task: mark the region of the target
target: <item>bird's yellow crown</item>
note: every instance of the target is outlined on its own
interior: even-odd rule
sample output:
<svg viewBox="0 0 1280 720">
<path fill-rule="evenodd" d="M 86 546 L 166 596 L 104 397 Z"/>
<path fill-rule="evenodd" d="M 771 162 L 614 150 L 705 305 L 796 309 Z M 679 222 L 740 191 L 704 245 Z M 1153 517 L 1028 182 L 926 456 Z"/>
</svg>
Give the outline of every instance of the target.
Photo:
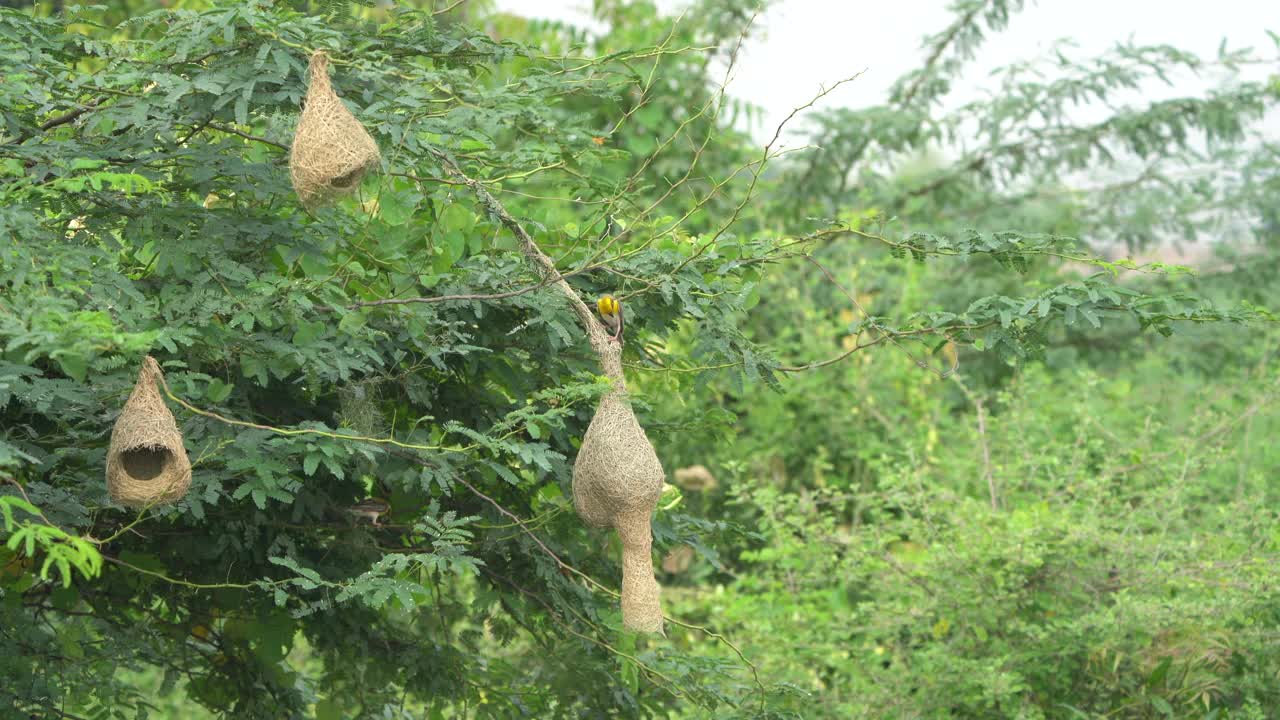
<svg viewBox="0 0 1280 720">
<path fill-rule="evenodd" d="M 606 316 L 613 316 L 617 314 L 619 310 L 619 301 L 611 295 L 603 295 L 597 302 L 597 307 L 600 314 Z"/>
</svg>

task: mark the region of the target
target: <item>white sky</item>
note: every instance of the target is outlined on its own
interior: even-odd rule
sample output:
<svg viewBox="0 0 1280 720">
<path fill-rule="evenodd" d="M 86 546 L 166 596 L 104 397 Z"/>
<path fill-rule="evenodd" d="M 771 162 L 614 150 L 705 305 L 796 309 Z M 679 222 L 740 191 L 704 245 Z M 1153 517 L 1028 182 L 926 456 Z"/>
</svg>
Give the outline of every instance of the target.
<svg viewBox="0 0 1280 720">
<path fill-rule="evenodd" d="M 821 87 L 865 69 L 865 74 L 825 98 L 822 107 L 861 107 L 881 102 L 893 80 L 922 62 L 921 39 L 942 29 L 950 19 L 946 0 L 897 0 L 874 2 L 827 0 L 782 0 L 756 23 L 764 29 L 747 47 L 729 89 L 731 94 L 765 109 L 763 125 L 753 131 L 765 138 L 792 109 L 808 101 Z M 1138 44 L 1167 44 L 1211 58 L 1216 54 L 1219 42 L 1225 37 L 1232 48 L 1252 46 L 1265 58 L 1278 54 L 1264 29 L 1280 32 L 1280 2 L 1266 0 L 1031 0 L 1023 11 L 1013 16 L 1009 28 L 988 41 L 952 98 L 959 103 L 972 98 L 978 88 L 995 86 L 986 76 L 993 68 L 1038 56 L 1058 39 L 1071 38 L 1079 48 L 1072 56 L 1082 60 L 1130 37 Z M 589 25 L 591 0 L 496 0 L 500 11 Z M 1190 86 L 1159 91 L 1161 96 L 1199 92 L 1207 82 L 1188 79 Z M 659 6 L 674 10 L 684 5 L 678 0 L 659 0 Z M 1249 77 L 1261 77 L 1280 68 L 1254 68 Z"/>
</svg>

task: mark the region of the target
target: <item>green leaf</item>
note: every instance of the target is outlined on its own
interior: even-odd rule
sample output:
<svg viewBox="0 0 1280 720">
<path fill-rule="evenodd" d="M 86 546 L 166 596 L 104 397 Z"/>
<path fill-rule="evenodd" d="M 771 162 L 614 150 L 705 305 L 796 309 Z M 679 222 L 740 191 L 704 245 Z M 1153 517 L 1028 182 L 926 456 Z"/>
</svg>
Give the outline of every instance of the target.
<svg viewBox="0 0 1280 720">
<path fill-rule="evenodd" d="M 340 702 L 335 699 L 325 699 L 316 703 L 315 708 L 315 716 L 317 720 L 343 720 L 347 717 L 344 710 L 344 706 Z"/>
<path fill-rule="evenodd" d="M 209 382 L 205 392 L 206 397 L 210 402 L 219 403 L 226 399 L 234 388 L 234 385 L 223 382 L 221 379 L 215 378 Z"/>
<path fill-rule="evenodd" d="M 421 194 L 409 191 L 390 191 L 384 190 L 378 199 L 380 217 L 389 225 L 395 226 L 404 224 L 411 219 L 421 199 Z"/>
<path fill-rule="evenodd" d="M 333 270 L 332 266 L 326 258 L 309 253 L 304 253 L 298 258 L 298 262 L 303 271 L 308 278 L 317 279 L 323 279 L 328 277 L 333 274 Z"/>
<path fill-rule="evenodd" d="M 1095 311 L 1089 307 L 1081 305 L 1078 309 L 1080 314 L 1095 328 L 1100 328 L 1101 324 L 1099 319 Z"/>
<path fill-rule="evenodd" d="M 1147 685 L 1153 688 L 1163 686 L 1172 663 L 1172 658 L 1165 657 L 1153 670 L 1147 680 Z"/>
<path fill-rule="evenodd" d="M 86 376 L 88 367 L 88 357 L 81 354 L 69 352 L 62 352 L 57 354 L 56 358 L 60 367 L 66 375 L 79 382 L 83 382 Z"/>
<path fill-rule="evenodd" d="M 293 336 L 293 344 L 300 346 L 307 346 L 312 344 L 326 333 L 328 327 L 325 323 L 318 321 L 311 322 L 307 321 L 302 321 L 297 324 L 297 329 Z"/>
</svg>

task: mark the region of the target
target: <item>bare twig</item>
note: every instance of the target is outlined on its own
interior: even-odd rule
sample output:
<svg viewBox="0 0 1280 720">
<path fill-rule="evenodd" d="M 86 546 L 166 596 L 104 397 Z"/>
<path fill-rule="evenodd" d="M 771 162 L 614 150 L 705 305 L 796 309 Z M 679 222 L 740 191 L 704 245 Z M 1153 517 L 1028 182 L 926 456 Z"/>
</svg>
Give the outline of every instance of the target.
<svg viewBox="0 0 1280 720">
<path fill-rule="evenodd" d="M 954 373 L 958 368 L 958 356 L 950 369 L 944 371 L 938 370 L 917 357 L 904 346 L 890 333 L 884 333 L 878 341 L 887 340 L 900 350 L 920 368 L 939 376 L 940 379 L 945 379 Z M 811 256 L 802 254 L 798 256 L 814 265 L 823 273 L 829 282 L 844 294 L 864 317 L 871 317 L 867 311 L 850 291 L 846 289 L 828 269 Z M 838 359 L 846 358 L 854 351 L 868 347 L 874 343 L 855 347 L 851 352 L 844 355 Z M 831 364 L 832 361 L 828 361 L 824 364 Z"/>
<path fill-rule="evenodd" d="M 999 510 L 1000 505 L 995 484 L 991 455 L 986 425 L 986 409 L 983 400 L 971 391 L 958 375 L 953 375 L 952 378 L 963 393 L 975 407 L 977 415 L 977 427 L 983 465 L 983 476 L 988 487 L 991 506 L 992 510 Z"/>
<path fill-rule="evenodd" d="M 428 297 L 388 298 L 378 300 L 357 302 L 344 306 L 348 309 L 394 305 L 419 304 L 433 304 L 451 301 L 497 300 L 520 296 L 548 286 L 557 280 L 569 276 L 569 274 L 556 276 L 517 290 L 491 294 L 471 293 Z M 317 310 L 330 311 L 329 308 L 317 307 Z"/>
<path fill-rule="evenodd" d="M 1280 386 L 1280 380 L 1278 380 L 1253 403 L 1237 416 L 1224 420 L 1216 426 L 1187 442 L 1181 443 L 1174 449 L 1153 455 L 1139 462 L 1107 472 L 1104 476 L 1108 478 L 1135 471 L 1180 452 L 1185 452 L 1187 447 L 1198 447 L 1228 432 L 1241 423 L 1247 421 L 1274 400 L 1277 390 Z"/>
<path fill-rule="evenodd" d="M 482 184 L 466 175 L 446 153 L 430 147 L 427 151 L 439 161 L 446 174 L 466 185 L 490 214 L 495 217 L 515 236 L 521 251 L 547 283 L 560 289 L 585 330 L 593 348 L 603 356 L 609 336 L 604 327 L 556 268 L 553 260 L 544 253 L 524 228 Z"/>
<path fill-rule="evenodd" d="M 911 103 L 921 88 L 942 55 L 958 36 L 963 27 L 971 22 L 983 8 L 985 4 L 975 4 L 973 8 L 954 23 L 936 45 L 933 52 L 926 60 L 910 87 L 897 101 L 898 105 L 904 107 Z"/>
<path fill-rule="evenodd" d="M 774 145 L 781 136 L 784 129 L 794 117 L 840 87 L 859 78 L 866 71 L 861 71 L 853 75 L 840 80 L 828 87 L 823 87 L 806 103 L 794 109 L 778 125 L 772 138 L 765 146 L 759 159 L 755 162 L 750 183 L 742 199 L 734 209 L 728 220 L 721 224 L 711 238 L 704 243 L 669 274 L 673 276 L 712 247 L 737 220 L 742 211 L 753 198 L 758 181 L 772 156 Z M 703 206 L 724 183 L 721 183 L 712 188 L 708 195 L 691 210 L 685 214 L 677 224 Z"/>
<path fill-rule="evenodd" d="M 220 132 L 236 135 L 249 140 L 278 148 L 286 152 L 291 149 L 288 145 L 262 137 L 253 135 L 229 126 L 222 125 L 218 123 L 208 122 L 207 126 Z"/>
<path fill-rule="evenodd" d="M 193 412 L 226 424 L 265 430 L 282 435 L 317 434 L 335 439 L 395 445 L 406 450 L 441 450 L 463 454 L 474 446 L 449 448 L 440 446 L 425 446 L 402 443 L 391 438 L 356 437 L 307 428 L 299 429 L 282 428 L 229 418 L 194 406 L 174 395 L 161 375 L 161 386 L 166 396 Z M 464 478 L 455 476 L 455 480 L 521 529 L 558 568 L 579 577 L 590 587 L 615 598 L 621 594 L 561 559 L 528 525 L 526 521 Z M 759 677 L 757 668 L 735 644 L 722 635 L 703 626 L 685 622 L 665 614 L 665 620 L 679 626 L 700 632 L 730 648 L 749 669 L 763 701 L 765 688 Z M 135 567 L 105 554 L 103 559 L 175 584 L 198 588 L 233 587 L 250 588 L 254 586 L 227 583 L 216 585 L 199 585 Z M 429 461 L 408 452 L 392 449 L 392 453 L 417 464 L 427 466 Z M 272 586 L 286 581 L 271 581 Z M 588 317 L 595 321 L 588 311 Z"/>
<path fill-rule="evenodd" d="M 39 126 L 39 130 L 44 132 L 59 126 L 73 122 L 83 115 L 97 108 L 102 101 L 102 97 L 91 101 L 84 106 L 47 120 Z"/>
<path fill-rule="evenodd" d="M 566 622 L 558 618 L 554 608 L 541 597 L 535 593 L 522 587 L 510 579 L 487 568 L 481 568 L 482 572 L 497 580 L 502 582 L 535 601 L 545 609 L 551 619 L 571 634 L 592 644 L 598 645 L 609 652 L 614 654 L 631 662 L 647 674 L 656 679 L 660 679 L 668 685 L 667 689 L 676 697 L 689 694 L 679 684 L 658 670 L 646 664 L 637 657 L 622 651 L 603 641 L 577 631 Z M 595 628 L 598 632 L 601 628 Z"/>
<path fill-rule="evenodd" d="M 456 0 L 442 9 L 432 11 L 433 16 L 445 14 L 451 11 L 466 2 L 468 0 Z"/>
</svg>

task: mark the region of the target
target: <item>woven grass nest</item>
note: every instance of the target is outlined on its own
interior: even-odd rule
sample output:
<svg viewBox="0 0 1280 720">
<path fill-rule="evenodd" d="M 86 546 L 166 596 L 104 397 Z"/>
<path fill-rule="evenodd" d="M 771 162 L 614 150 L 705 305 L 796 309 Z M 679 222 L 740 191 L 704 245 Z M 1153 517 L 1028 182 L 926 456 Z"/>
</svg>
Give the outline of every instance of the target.
<svg viewBox="0 0 1280 720">
<path fill-rule="evenodd" d="M 107 455 L 106 478 L 109 493 L 114 502 L 131 507 L 144 507 L 172 503 L 185 495 L 190 485 L 191 467 L 180 432 L 157 387 L 163 376 L 158 363 L 148 355 L 144 361 L 138 380 L 114 426 Z"/>
<path fill-rule="evenodd" d="M 302 204 L 309 209 L 317 207 L 354 192 L 367 172 L 379 166 L 380 155 L 376 142 L 334 92 L 328 73 L 329 57 L 322 51 L 317 51 L 311 57 L 309 67 L 309 84 L 304 106 L 295 134 L 290 154 L 290 170 L 292 182 Z"/>
<path fill-rule="evenodd" d="M 652 444 L 637 420 L 627 396 L 621 368 L 621 347 L 612 343 L 601 355 L 603 370 L 614 382 L 614 388 L 602 398 L 584 437 L 573 470 L 573 499 L 578 514 L 591 526 L 615 528 L 622 545 L 622 614 L 624 627 L 634 631 L 662 633 L 663 625 L 659 586 L 655 579 L 652 558 L 651 516 L 662 490 L 665 474 Z"/>
</svg>

